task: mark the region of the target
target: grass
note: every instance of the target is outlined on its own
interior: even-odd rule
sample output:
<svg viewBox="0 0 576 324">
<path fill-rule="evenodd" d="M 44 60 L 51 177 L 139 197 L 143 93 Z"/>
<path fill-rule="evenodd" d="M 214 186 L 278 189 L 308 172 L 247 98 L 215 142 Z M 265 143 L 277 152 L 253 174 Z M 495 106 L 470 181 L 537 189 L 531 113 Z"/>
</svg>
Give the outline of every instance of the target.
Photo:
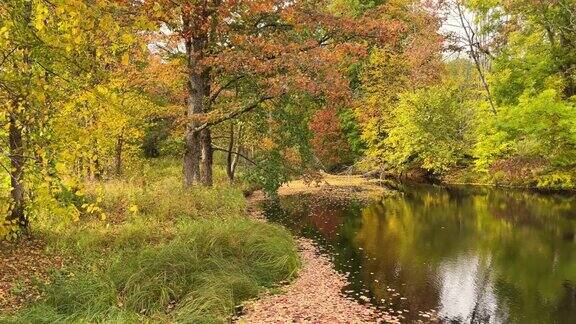
<svg viewBox="0 0 576 324">
<path fill-rule="evenodd" d="M 68 256 L 75 262 L 53 274 L 52 283 L 43 287 L 44 298 L 12 315 L 0 318 L 1 323 L 92 323 L 96 322 L 117 323 L 157 322 L 200 323 L 217 323 L 226 322 L 238 304 L 247 299 L 253 298 L 266 289 L 275 287 L 279 282 L 293 278 L 300 265 L 294 242 L 288 231 L 281 227 L 244 218 L 245 202 L 240 189 L 222 184 L 213 189 L 196 188 L 183 190 L 174 171 L 163 169 L 160 177 L 135 178 L 127 181 L 116 180 L 93 185 L 89 192 L 90 200 L 100 196 L 100 205 L 109 216 L 105 222 L 93 217 L 87 217 L 72 225 L 51 230 L 45 225 L 41 229 L 48 241 L 48 247 L 53 252 Z M 138 210 L 130 209 L 135 205 Z"/>
</svg>

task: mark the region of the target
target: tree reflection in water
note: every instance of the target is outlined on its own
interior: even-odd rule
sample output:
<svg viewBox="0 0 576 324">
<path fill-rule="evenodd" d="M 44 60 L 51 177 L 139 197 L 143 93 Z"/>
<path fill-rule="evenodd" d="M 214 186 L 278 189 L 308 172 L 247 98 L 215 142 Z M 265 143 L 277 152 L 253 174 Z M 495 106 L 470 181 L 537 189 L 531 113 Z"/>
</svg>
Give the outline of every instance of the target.
<svg viewBox="0 0 576 324">
<path fill-rule="evenodd" d="M 337 268 L 343 272 L 350 272 L 351 283 L 348 292 L 354 296 L 367 295 L 380 307 L 402 312 L 409 322 L 421 318 L 419 312 L 435 309 L 444 320 L 459 322 L 570 323 L 576 318 L 576 200 L 571 197 L 489 188 L 448 188 L 424 185 L 407 186 L 404 194 L 365 206 L 355 202 L 346 202 L 303 196 L 285 198 L 278 203 L 268 203 L 265 209 L 269 218 L 283 223 L 302 235 L 315 238 L 333 257 Z"/>
</svg>

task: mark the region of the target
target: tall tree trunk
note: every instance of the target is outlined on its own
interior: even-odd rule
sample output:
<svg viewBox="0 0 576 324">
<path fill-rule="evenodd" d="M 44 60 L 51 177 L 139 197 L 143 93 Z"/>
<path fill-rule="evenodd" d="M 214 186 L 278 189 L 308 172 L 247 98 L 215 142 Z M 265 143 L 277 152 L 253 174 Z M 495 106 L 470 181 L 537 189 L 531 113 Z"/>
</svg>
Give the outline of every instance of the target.
<svg viewBox="0 0 576 324">
<path fill-rule="evenodd" d="M 28 227 L 28 220 L 25 213 L 25 199 L 24 176 L 24 165 L 25 161 L 22 128 L 17 125 L 17 118 L 16 113 L 10 113 L 9 122 L 9 138 L 10 160 L 11 168 L 10 172 L 11 182 L 11 189 L 12 207 L 7 218 L 9 222 L 17 221 L 21 229 L 24 230 Z"/>
<path fill-rule="evenodd" d="M 204 186 L 212 186 L 213 182 L 213 154 L 211 133 L 210 129 L 206 128 L 201 132 L 202 150 L 202 177 L 201 181 Z"/>
<path fill-rule="evenodd" d="M 203 66 L 201 62 L 208 50 L 209 44 L 215 42 L 218 14 L 217 8 L 221 5 L 222 0 L 213 0 L 210 6 L 204 1 L 204 10 L 192 13 L 189 8 L 182 11 L 183 33 L 186 37 L 185 42 L 188 72 L 188 90 L 187 115 L 189 120 L 186 137 L 186 150 L 184 158 L 184 184 L 188 187 L 199 181 L 206 186 L 211 186 L 213 182 L 213 156 L 211 130 L 205 126 L 202 131 L 197 130 L 201 123 L 198 118 L 207 113 L 211 104 L 209 99 L 211 88 L 211 74 L 209 66 Z M 211 21 L 210 30 L 204 30 L 205 26 L 193 24 L 198 20 L 197 15 L 203 15 L 200 20 Z"/>
<path fill-rule="evenodd" d="M 574 75 L 576 71 L 576 65 L 574 62 L 567 61 L 562 63 L 560 67 L 565 81 L 564 94 L 565 98 L 570 98 L 576 94 L 576 76 Z M 576 47 L 574 46 L 570 42 L 562 32 L 560 35 L 560 45 L 564 51 L 568 52 L 572 52 L 576 51 Z"/>
<path fill-rule="evenodd" d="M 103 172 L 98 153 L 96 153 L 96 157 L 94 160 L 94 165 L 93 163 L 94 169 L 94 180 L 98 181 L 102 180 L 103 176 Z"/>
<path fill-rule="evenodd" d="M 239 143 L 237 150 L 237 154 L 235 154 L 231 164 L 231 172 L 232 180 L 234 180 L 235 174 L 235 173 L 239 159 L 240 154 L 242 154 L 242 147 Z"/>
<path fill-rule="evenodd" d="M 87 179 L 91 181 L 98 181 L 102 179 L 103 173 L 102 167 L 100 163 L 99 157 L 99 153 L 97 149 L 89 150 L 90 157 L 87 160 Z M 97 142 L 93 140 L 92 144 L 93 148 L 97 148 Z"/>
<path fill-rule="evenodd" d="M 117 140 L 116 146 L 115 149 L 115 174 L 119 177 L 122 173 L 122 152 L 123 148 L 124 140 L 122 135 L 120 135 Z"/>
<path fill-rule="evenodd" d="M 235 172 L 239 157 L 242 153 L 242 147 L 241 143 L 242 139 L 242 126 L 241 124 L 235 137 L 234 126 L 235 125 L 231 124 L 230 128 L 228 149 L 227 152 L 227 175 L 230 182 L 233 182 L 235 178 Z M 233 150 L 237 143 L 237 148 L 236 151 Z"/>
<path fill-rule="evenodd" d="M 184 175 L 184 185 L 189 188 L 199 180 L 200 168 L 200 157 L 201 153 L 200 146 L 200 137 L 198 132 L 192 131 L 190 125 L 187 130 L 185 141 L 186 147 L 184 157 L 184 163 L 183 167 Z"/>
<path fill-rule="evenodd" d="M 190 77 L 189 88 L 188 108 L 187 115 L 190 119 L 187 127 L 187 131 L 185 139 L 186 143 L 186 147 L 184 159 L 184 183 L 186 187 L 189 187 L 200 181 L 200 165 L 203 148 L 202 132 L 196 130 L 200 123 L 197 119 L 204 111 L 204 96 L 206 85 L 205 79 L 201 76 L 193 72 Z"/>
<path fill-rule="evenodd" d="M 9 114 L 9 125 L 8 134 L 10 162 L 11 169 L 9 171 L 10 176 L 12 205 L 6 220 L 10 222 L 17 222 L 22 231 L 28 230 L 28 219 L 26 214 L 25 187 L 24 179 L 25 173 L 25 155 L 22 123 L 23 121 L 16 107 L 18 107 L 18 100 L 14 100 L 12 110 Z M 24 46 L 23 62 L 26 66 L 24 73 L 30 81 L 31 80 L 32 62 L 30 58 L 30 48 Z M 32 2 L 25 2 L 23 9 L 23 19 L 27 26 L 32 22 Z M 24 95 L 22 98 L 25 103 L 27 98 Z M 28 81 L 27 88 L 32 87 Z M 27 102 L 25 108 L 30 108 Z"/>
<path fill-rule="evenodd" d="M 187 116 L 189 120 L 187 127 L 185 138 L 185 151 L 183 164 L 184 184 L 188 188 L 200 181 L 200 167 L 202 148 L 201 132 L 196 130 L 199 125 L 197 118 L 204 113 L 204 97 L 207 87 L 208 79 L 205 73 L 199 72 L 198 62 L 205 45 L 205 40 L 199 38 L 187 39 L 185 44 L 188 64 L 188 78 L 187 89 L 188 93 L 187 104 Z M 184 29 L 189 31 L 191 27 L 188 14 L 183 14 Z"/>
</svg>

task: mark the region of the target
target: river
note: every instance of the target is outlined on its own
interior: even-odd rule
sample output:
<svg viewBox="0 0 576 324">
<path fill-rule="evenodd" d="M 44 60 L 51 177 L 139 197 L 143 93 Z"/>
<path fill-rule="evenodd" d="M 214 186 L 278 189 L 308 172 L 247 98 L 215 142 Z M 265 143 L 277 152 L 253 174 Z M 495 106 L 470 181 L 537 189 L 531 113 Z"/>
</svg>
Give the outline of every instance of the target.
<svg viewBox="0 0 576 324">
<path fill-rule="evenodd" d="M 448 187 L 429 185 L 407 185 L 400 195 L 371 203 L 363 203 L 351 200 L 329 199 L 306 195 L 285 197 L 276 202 L 268 202 L 263 206 L 267 217 L 288 227 L 298 235 L 313 238 L 332 258 L 337 270 L 349 275 L 350 285 L 344 289 L 344 293 L 360 300 L 369 300 L 378 308 L 400 316 L 408 323 L 436 318 L 444 322 L 465 323 L 576 323 L 576 199 L 572 196 L 552 195 L 506 189 L 482 187 Z"/>
</svg>

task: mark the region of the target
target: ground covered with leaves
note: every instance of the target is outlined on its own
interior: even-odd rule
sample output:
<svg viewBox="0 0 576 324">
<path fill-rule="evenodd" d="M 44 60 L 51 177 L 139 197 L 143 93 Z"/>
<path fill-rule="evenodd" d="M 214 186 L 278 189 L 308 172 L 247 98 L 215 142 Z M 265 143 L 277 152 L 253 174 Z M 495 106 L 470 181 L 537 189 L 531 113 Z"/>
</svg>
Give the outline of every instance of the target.
<svg viewBox="0 0 576 324">
<path fill-rule="evenodd" d="M 395 184 L 385 180 L 373 179 L 369 179 L 359 175 L 336 175 L 325 173 L 319 173 L 311 177 L 307 177 L 289 182 L 280 187 L 278 191 L 278 196 L 287 196 L 305 194 L 312 194 L 318 197 L 327 197 L 333 199 L 352 199 L 364 201 L 370 201 L 376 199 L 380 199 L 384 196 L 390 195 L 394 193 L 393 187 Z"/>
<path fill-rule="evenodd" d="M 341 291 L 347 284 L 347 278 L 335 270 L 329 258 L 325 255 L 321 254 L 313 242 L 309 239 L 299 238 L 298 243 L 300 255 L 304 263 L 303 269 L 299 273 L 298 278 L 291 284 L 287 286 L 281 294 L 269 295 L 259 300 L 246 303 L 246 314 L 238 319 L 237 323 L 359 323 L 363 322 L 390 323 L 399 323 L 400 319 L 394 316 L 377 310 L 368 303 L 362 304 L 350 297 L 346 297 Z"/>
<path fill-rule="evenodd" d="M 0 242 L 0 313 L 8 313 L 13 312 L 21 308 L 25 303 L 39 299 L 42 295 L 39 284 L 46 284 L 50 282 L 50 272 L 59 269 L 63 266 L 64 261 L 61 256 L 48 254 L 45 250 L 45 242 L 37 238 L 24 238 L 15 242 Z"/>
</svg>

